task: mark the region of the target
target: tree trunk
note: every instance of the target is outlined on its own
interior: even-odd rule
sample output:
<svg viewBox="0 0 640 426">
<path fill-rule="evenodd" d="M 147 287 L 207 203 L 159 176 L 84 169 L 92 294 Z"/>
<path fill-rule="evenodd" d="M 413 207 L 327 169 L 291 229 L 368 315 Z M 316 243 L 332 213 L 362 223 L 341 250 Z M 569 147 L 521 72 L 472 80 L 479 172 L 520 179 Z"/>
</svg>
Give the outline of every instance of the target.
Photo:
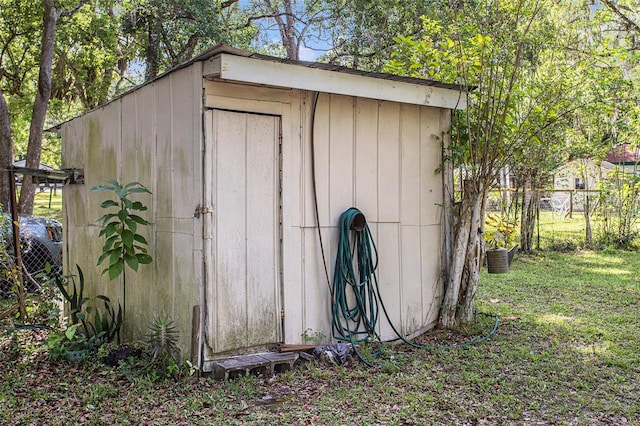
<svg viewBox="0 0 640 426">
<path fill-rule="evenodd" d="M 13 155 L 13 144 L 11 138 L 10 118 L 5 98 L 1 88 L 0 89 L 0 168 L 4 169 L 12 165 Z M 0 202 L 2 205 L 2 210 L 6 212 L 10 209 L 10 195 L 9 172 L 0 172 Z"/>
<path fill-rule="evenodd" d="M 40 163 L 44 125 L 52 88 L 51 80 L 52 76 L 52 66 L 55 42 L 55 34 L 57 21 L 59 16 L 55 8 L 53 0 L 43 0 L 44 9 L 43 22 L 43 34 L 39 66 L 38 86 L 32 114 L 25 166 L 29 168 L 38 168 Z M 24 175 L 19 202 L 19 209 L 22 214 L 32 214 L 33 210 L 35 191 L 31 176 Z"/>
<path fill-rule="evenodd" d="M 484 197 L 481 197 L 476 200 L 473 211 L 471 221 L 472 225 L 469 237 L 469 242 L 467 246 L 465 290 L 462 296 L 462 309 L 459 313 L 459 323 L 465 324 L 474 322 L 476 318 L 475 297 L 480 277 L 480 273 L 484 250 L 484 241 L 482 237 L 483 232 L 484 206 Z"/>
<path fill-rule="evenodd" d="M 276 21 L 278 25 L 281 38 L 287 54 L 287 59 L 298 60 L 299 58 L 299 44 L 296 36 L 294 22 L 295 22 L 293 10 L 292 0 L 284 0 L 284 6 L 285 10 L 284 17 L 280 16 L 276 16 Z"/>
<path fill-rule="evenodd" d="M 152 21 L 149 23 L 148 28 L 146 52 L 146 56 L 145 81 L 149 81 L 157 77 L 160 65 L 160 32 L 158 28 L 161 24 L 155 22 L 155 18 L 148 18 Z"/>
<path fill-rule="evenodd" d="M 446 290 L 440 315 L 440 324 L 446 328 L 457 328 L 460 324 L 473 321 L 475 317 L 475 293 L 477 289 L 480 273 L 482 254 L 482 220 L 484 216 L 484 199 L 485 195 L 484 186 L 478 190 L 464 191 L 456 224 L 450 263 L 450 269 L 447 281 Z"/>
<path fill-rule="evenodd" d="M 538 190 L 533 188 L 529 191 L 526 190 L 526 184 L 523 190 L 520 234 L 520 247 L 523 252 L 530 253 L 533 251 L 533 237 L 535 229 L 537 206 L 539 198 L 538 195 Z"/>
</svg>

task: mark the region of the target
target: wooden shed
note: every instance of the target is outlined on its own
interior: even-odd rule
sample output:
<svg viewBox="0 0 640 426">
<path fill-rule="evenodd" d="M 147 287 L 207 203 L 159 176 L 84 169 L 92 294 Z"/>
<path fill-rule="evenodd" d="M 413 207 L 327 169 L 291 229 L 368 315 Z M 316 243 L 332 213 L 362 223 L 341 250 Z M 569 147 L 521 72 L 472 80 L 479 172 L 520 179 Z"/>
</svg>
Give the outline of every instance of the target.
<svg viewBox="0 0 640 426">
<path fill-rule="evenodd" d="M 265 351 L 279 343 L 302 344 L 309 335 L 322 336 L 327 343 L 331 336 L 331 299 L 320 249 L 316 208 L 330 275 L 333 271 L 339 215 L 353 205 L 364 212 L 379 250 L 378 273 L 383 299 L 395 325 L 407 335 L 430 326 L 437 318 L 443 290 L 441 275 L 443 176 L 437 173 L 450 127 L 451 109 L 466 107 L 466 100 L 457 87 L 430 81 L 363 72 L 325 64 L 292 61 L 255 54 L 219 45 L 181 66 L 60 127 L 64 168 L 84 169 L 85 185 L 69 185 L 64 191 L 65 266 L 69 272 L 79 263 L 93 292 L 121 300 L 122 285 L 103 277 L 95 263 L 101 252 L 98 220 L 105 195 L 88 190 L 112 178 L 124 182 L 139 181 L 154 193 L 140 198 L 147 205 L 148 235 L 154 262 L 135 273 L 127 272 L 126 336 L 130 339 L 143 338 L 154 315 L 167 314 L 178 327 L 182 352 L 207 370 L 212 360 L 235 354 Z M 391 328 L 381 321 L 381 336 L 391 338 Z"/>
</svg>

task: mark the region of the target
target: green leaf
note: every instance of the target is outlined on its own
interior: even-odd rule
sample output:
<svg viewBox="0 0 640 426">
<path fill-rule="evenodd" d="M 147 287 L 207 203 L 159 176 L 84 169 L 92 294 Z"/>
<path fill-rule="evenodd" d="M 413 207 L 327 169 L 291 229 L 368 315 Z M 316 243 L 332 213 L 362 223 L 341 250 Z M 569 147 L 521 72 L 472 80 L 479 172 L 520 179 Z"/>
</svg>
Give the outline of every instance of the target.
<svg viewBox="0 0 640 426">
<path fill-rule="evenodd" d="M 126 224 L 131 232 L 135 234 L 137 230 L 137 223 L 131 219 L 129 218 L 128 217 L 125 221 Z"/>
<path fill-rule="evenodd" d="M 110 179 L 106 181 L 112 185 L 110 188 L 112 190 L 116 190 L 122 188 L 121 184 L 116 180 L 114 179 Z"/>
<path fill-rule="evenodd" d="M 95 186 L 90 189 L 90 193 L 91 192 L 109 191 L 113 190 L 113 187 L 109 186 L 101 185 L 97 185 L 99 186 Z"/>
<path fill-rule="evenodd" d="M 116 279 L 122 272 L 123 270 L 123 263 L 120 259 L 117 263 L 110 265 L 108 269 L 109 279 L 112 280 Z"/>
<path fill-rule="evenodd" d="M 140 264 L 149 264 L 152 262 L 152 258 L 150 255 L 141 253 L 137 253 L 139 254 L 136 254 L 137 259 Z"/>
<path fill-rule="evenodd" d="M 76 332 L 79 325 L 80 324 L 74 324 L 70 326 L 65 330 L 65 336 L 66 336 L 68 340 L 73 340 L 74 337 Z"/>
<path fill-rule="evenodd" d="M 139 262 L 138 258 L 134 254 L 134 256 L 126 254 L 124 259 L 128 266 L 133 270 L 137 272 L 138 270 L 138 266 Z"/>
<path fill-rule="evenodd" d="M 108 252 L 110 257 L 109 265 L 112 265 L 120 261 L 121 253 L 120 249 L 113 249 Z"/>
<path fill-rule="evenodd" d="M 101 208 L 119 207 L 119 205 L 116 201 L 112 200 L 106 200 L 101 204 Z"/>
<path fill-rule="evenodd" d="M 106 214 L 99 218 L 97 221 L 103 223 L 101 224 L 105 224 L 110 220 L 117 217 L 117 214 L 113 213 L 108 213 L 110 214 Z"/>
<path fill-rule="evenodd" d="M 100 265 L 106 258 L 110 256 L 110 252 L 108 251 L 104 251 L 98 259 L 97 264 L 98 265 Z"/>
<path fill-rule="evenodd" d="M 138 201 L 137 201 L 133 203 L 131 207 L 132 210 L 142 211 L 146 211 L 147 209 L 147 207 L 145 205 Z"/>
<path fill-rule="evenodd" d="M 110 250 L 114 247 L 113 246 L 118 239 L 120 237 L 117 235 L 112 235 L 112 236 L 105 240 L 105 242 L 102 249 L 104 253 L 105 252 Z"/>
<path fill-rule="evenodd" d="M 142 193 L 153 194 L 147 188 L 141 187 L 137 187 L 129 190 L 129 193 Z"/>
<path fill-rule="evenodd" d="M 124 230 L 123 230 L 121 235 L 122 241 L 125 247 L 133 247 L 134 243 L 134 235 L 130 230 L 126 229 Z"/>
<path fill-rule="evenodd" d="M 127 210 L 125 209 L 121 209 L 118 213 L 118 217 L 121 222 L 123 222 L 127 219 L 128 215 L 129 215 Z"/>
<path fill-rule="evenodd" d="M 125 198 L 126 198 L 126 190 L 122 189 L 115 189 L 114 192 L 117 198 L 121 201 Z"/>
<path fill-rule="evenodd" d="M 108 238 L 117 232 L 119 228 L 119 224 L 116 222 L 111 222 L 104 227 L 100 234 L 106 238 Z"/>
<path fill-rule="evenodd" d="M 137 215 L 131 214 L 129 217 L 134 221 L 142 225 L 147 225 L 150 223 L 147 221 L 143 218 Z"/>
<path fill-rule="evenodd" d="M 144 236 L 143 236 L 139 234 L 135 234 L 134 237 L 135 241 L 136 241 L 142 244 L 148 245 L 148 243 Z M 138 247 L 137 245 L 136 247 Z"/>
<path fill-rule="evenodd" d="M 135 248 L 132 246 L 124 246 L 124 253 L 130 255 L 135 255 Z"/>
</svg>

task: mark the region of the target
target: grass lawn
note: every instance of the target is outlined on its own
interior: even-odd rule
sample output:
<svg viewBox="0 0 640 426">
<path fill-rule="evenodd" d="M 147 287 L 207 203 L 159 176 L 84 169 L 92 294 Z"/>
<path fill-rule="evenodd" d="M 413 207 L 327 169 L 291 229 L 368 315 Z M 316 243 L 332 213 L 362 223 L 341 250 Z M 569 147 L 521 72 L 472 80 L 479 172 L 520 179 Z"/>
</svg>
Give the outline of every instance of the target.
<svg viewBox="0 0 640 426">
<path fill-rule="evenodd" d="M 221 383 L 207 378 L 182 380 L 160 379 L 156 373 L 135 371 L 126 365 L 113 369 L 94 360 L 81 365 L 49 361 L 41 343 L 43 332 L 31 332 L 0 337 L 0 423 L 7 424 L 282 424 L 444 424 L 548 424 L 601 425 L 640 424 L 640 254 L 627 252 L 608 253 L 580 252 L 568 254 L 544 253 L 531 257 L 519 257 L 508 275 L 483 275 L 478 297 L 481 310 L 499 314 L 501 323 L 497 333 L 489 341 L 463 349 L 444 350 L 435 346 L 427 350 L 413 349 L 405 345 L 385 348 L 384 355 L 374 360 L 375 369 L 354 361 L 342 368 L 306 363 L 273 378 L 252 376 Z M 476 337 L 492 328 L 492 319 L 483 316 L 479 328 L 464 336 L 438 331 L 420 337 L 419 341 L 432 345 Z"/>
<path fill-rule="evenodd" d="M 61 190 L 57 189 L 54 193 L 48 190 L 40 192 L 36 192 L 34 203 L 34 209 L 33 214 L 36 216 L 40 216 L 52 218 L 61 221 L 62 219 L 62 203 Z"/>
</svg>

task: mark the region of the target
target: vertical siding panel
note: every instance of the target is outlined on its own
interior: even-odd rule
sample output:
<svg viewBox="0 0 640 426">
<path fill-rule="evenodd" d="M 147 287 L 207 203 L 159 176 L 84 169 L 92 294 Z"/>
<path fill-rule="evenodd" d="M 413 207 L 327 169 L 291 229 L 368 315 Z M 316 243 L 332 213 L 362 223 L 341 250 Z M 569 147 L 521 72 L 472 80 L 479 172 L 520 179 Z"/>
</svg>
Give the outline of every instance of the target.
<svg viewBox="0 0 640 426">
<path fill-rule="evenodd" d="M 304 228 L 297 227 L 293 227 L 287 232 L 283 247 L 283 307 L 285 311 L 284 327 L 282 336 L 285 342 L 295 343 L 299 341 L 304 319 L 304 288 L 307 284 L 305 277 L 305 260 L 308 255 L 304 238 L 305 232 Z"/>
<path fill-rule="evenodd" d="M 404 333 L 415 331 L 422 326 L 422 278 L 420 250 L 421 238 L 419 226 L 420 222 L 420 197 L 421 193 L 420 170 L 420 112 L 419 107 L 410 105 L 401 105 L 400 116 L 401 146 L 401 219 L 402 223 L 401 232 L 401 289 L 402 329 Z"/>
<path fill-rule="evenodd" d="M 381 296 L 391 320 L 396 328 L 400 327 L 403 320 L 400 315 L 401 311 L 400 251 L 399 240 L 400 225 L 397 223 L 379 223 L 377 239 L 376 243 L 378 247 L 380 257 L 379 261 L 378 276 Z M 386 340 L 394 337 L 393 331 L 381 312 L 380 325 L 380 330 L 382 338 Z"/>
<path fill-rule="evenodd" d="M 138 129 L 137 123 L 138 121 L 136 103 L 137 92 L 121 98 L 122 113 L 121 147 L 123 155 L 122 156 L 122 172 L 119 178 L 120 182 L 124 184 L 140 180 L 138 176 L 138 169 L 137 148 L 139 144 L 137 131 Z M 126 298 L 127 304 L 126 308 L 127 316 L 127 335 L 131 336 L 135 335 L 145 328 L 147 323 L 144 318 L 141 312 L 141 308 L 143 308 L 143 299 L 146 303 L 146 298 L 144 292 L 144 282 L 141 287 L 138 282 L 139 278 L 137 273 L 132 273 L 125 269 L 124 274 L 126 277 Z M 142 197 L 136 197 L 145 201 Z M 145 268 L 142 265 L 140 269 Z"/>
<path fill-rule="evenodd" d="M 301 333 L 308 329 L 312 332 L 321 332 L 329 338 L 331 334 L 330 309 L 331 300 L 322 263 L 320 249 L 318 241 L 317 228 L 305 228 L 303 232 L 305 245 L 304 250 L 305 255 L 304 266 L 304 290 L 302 304 L 303 302 L 304 315 L 302 323 L 302 329 L 296 335 L 290 337 L 294 340 L 303 343 Z M 328 265 L 331 272 L 333 265 L 333 249 L 338 238 L 333 228 L 322 228 L 322 234 Z"/>
<path fill-rule="evenodd" d="M 124 96 L 121 100 L 122 110 L 123 121 L 122 128 L 122 148 L 123 152 L 128 154 L 122 156 L 122 169 L 121 182 L 126 183 L 138 180 L 138 148 L 140 147 L 137 133 L 138 127 L 138 122 L 136 102 L 137 98 L 137 91 L 128 96 Z"/>
<path fill-rule="evenodd" d="M 315 222 L 315 217 L 313 209 L 313 193 L 311 167 L 311 114 L 313 106 L 313 93 L 301 90 L 294 92 L 289 110 L 285 110 L 282 117 L 283 139 L 283 155 L 283 171 L 288 178 L 284 180 L 285 188 L 290 188 L 292 195 L 290 207 L 295 211 L 295 216 L 292 216 L 291 226 L 309 226 Z"/>
<path fill-rule="evenodd" d="M 283 334 L 282 339 L 287 342 L 297 342 L 300 336 L 303 319 L 303 312 L 304 260 L 305 256 L 302 227 L 305 222 L 307 200 L 310 194 L 309 188 L 305 186 L 305 182 L 310 182 L 310 153 L 309 146 L 310 124 L 309 117 L 310 107 L 309 103 L 311 99 L 310 92 L 295 91 L 291 98 L 292 102 L 288 109 L 283 109 L 282 122 L 282 160 L 283 176 L 282 183 L 283 187 L 282 202 L 283 213 L 282 278 L 282 301 L 285 314 Z"/>
<path fill-rule="evenodd" d="M 338 224 L 340 214 L 354 204 L 353 190 L 353 152 L 354 148 L 353 141 L 354 127 L 353 98 L 344 96 L 331 95 L 331 102 L 329 143 L 330 147 L 329 170 L 329 203 L 331 216 L 329 225 L 334 226 Z"/>
<path fill-rule="evenodd" d="M 422 307 L 423 299 L 422 265 L 421 250 L 421 240 L 422 236 L 419 227 L 413 226 L 401 226 L 401 275 L 402 279 L 401 284 L 402 303 L 401 307 L 402 315 L 402 329 L 403 333 L 408 334 L 420 328 L 423 324 L 423 318 L 424 316 Z"/>
<path fill-rule="evenodd" d="M 187 218 L 192 219 L 195 206 L 193 201 L 199 198 L 194 196 L 194 192 L 197 193 L 201 190 L 199 186 L 194 186 L 194 182 L 200 173 L 201 165 L 194 157 L 193 147 L 200 138 L 200 134 L 195 134 L 192 125 L 195 101 L 192 95 L 191 67 L 171 73 L 171 83 L 173 110 L 172 109 L 173 120 L 172 133 L 173 155 L 171 171 L 174 191 L 173 218 Z M 188 221 L 185 231 L 192 232 L 191 221 Z"/>
<path fill-rule="evenodd" d="M 440 167 L 442 158 L 441 151 L 441 138 L 443 137 L 440 126 L 440 110 L 435 108 L 421 107 L 421 169 L 422 195 L 420 207 L 422 225 L 429 225 L 441 223 L 442 186 L 442 176 L 435 171 Z"/>
<path fill-rule="evenodd" d="M 422 248 L 421 252 L 422 264 L 422 291 L 423 323 L 426 325 L 437 320 L 440 305 L 442 301 L 443 291 L 443 285 L 440 276 L 440 266 L 441 262 L 440 253 L 440 248 L 442 241 L 441 230 L 440 225 L 430 225 L 421 228 Z"/>
<path fill-rule="evenodd" d="M 87 213 L 88 195 L 86 185 L 67 185 L 62 192 L 63 202 L 63 228 L 64 232 L 63 245 L 63 257 L 65 273 L 76 273 L 75 264 L 94 266 L 96 259 L 89 257 L 91 251 L 87 249 L 87 229 L 89 222 Z M 62 143 L 62 168 L 78 168 L 87 170 L 87 144 L 89 137 L 89 121 L 88 116 L 83 119 L 76 119 L 63 126 Z"/>
<path fill-rule="evenodd" d="M 121 149 L 122 125 L 122 99 L 109 104 L 102 108 L 89 120 L 89 137 L 87 149 L 89 171 L 85 170 L 85 180 L 86 188 L 89 189 L 96 185 L 102 185 L 109 179 L 121 179 L 120 171 L 122 162 Z M 82 244 L 88 247 L 89 254 L 88 258 L 91 262 L 87 265 L 80 265 L 83 269 L 87 282 L 106 282 L 104 290 L 94 285 L 92 297 L 101 292 L 114 300 L 123 301 L 122 282 L 122 277 L 110 282 L 105 276 L 101 276 L 101 270 L 104 264 L 97 268 L 88 267 L 95 263 L 101 253 L 102 241 L 98 239 L 99 224 L 95 221 L 105 213 L 99 205 L 106 199 L 113 196 L 106 192 L 88 193 L 87 212 L 89 228 L 88 233 L 91 239 L 88 244 Z M 130 326 L 124 324 L 124 338 L 131 338 Z"/>
<path fill-rule="evenodd" d="M 315 177 L 318 206 L 318 213 L 321 226 L 327 226 L 331 224 L 329 182 L 330 153 L 329 149 L 330 139 L 330 122 L 331 96 L 324 94 L 320 94 L 316 110 L 314 142 L 315 172 Z M 312 197 L 309 197 L 308 204 L 305 214 L 306 226 L 316 226 L 315 207 Z M 308 190 L 310 196 L 313 194 L 313 181 L 308 181 L 305 186 Z"/>
<path fill-rule="evenodd" d="M 399 113 L 400 107 L 398 103 L 385 102 L 381 102 L 379 112 L 380 119 L 378 125 L 378 188 L 379 192 L 378 197 L 379 202 L 378 206 L 379 216 L 379 221 L 384 222 L 398 222 L 400 218 L 399 205 L 400 177 L 399 167 L 400 163 L 399 155 L 400 149 L 399 142 Z"/>
<path fill-rule="evenodd" d="M 143 202 L 149 209 L 141 215 L 151 222 L 150 226 L 143 230 L 139 229 L 149 243 L 149 247 L 156 247 L 155 219 L 151 216 L 156 210 L 154 206 L 157 195 L 156 179 L 157 175 L 156 159 L 154 155 L 156 135 L 155 130 L 156 123 L 155 118 L 155 101 L 153 84 L 141 88 L 135 93 L 136 99 L 136 138 L 133 145 L 127 146 L 126 152 L 136 159 L 136 179 L 152 191 L 153 195 L 144 195 L 140 197 Z M 158 311 L 155 299 L 158 283 L 155 272 L 155 264 L 158 260 L 156 253 L 151 253 L 154 259 L 152 264 L 147 266 L 141 266 L 136 276 L 136 287 L 141 287 L 139 312 L 141 316 L 137 328 L 137 336 L 145 335 L 148 331 L 146 327 Z"/>
<path fill-rule="evenodd" d="M 170 85 L 171 81 L 168 77 L 157 81 L 153 84 L 155 91 L 156 127 L 156 157 L 158 161 L 158 169 L 156 187 L 156 207 L 157 209 L 156 216 L 162 218 L 172 218 L 173 190 L 172 184 L 173 178 L 171 171 L 173 167 L 172 136 L 173 127 L 172 98 L 172 93 Z"/>
<path fill-rule="evenodd" d="M 85 183 L 87 189 L 103 184 L 109 179 L 120 179 L 119 173 L 121 161 L 121 133 L 122 129 L 121 114 L 122 102 L 118 100 L 103 107 L 90 116 L 88 120 L 87 157 L 87 165 L 92 169 L 85 174 Z M 108 193 L 97 192 L 89 195 L 87 204 L 89 224 L 98 225 L 94 222 L 103 214 L 100 204 L 109 197 Z"/>
<path fill-rule="evenodd" d="M 194 163 L 192 189 L 192 198 L 190 206 L 192 210 L 191 224 L 192 228 L 191 243 L 192 262 L 190 264 L 192 273 L 191 277 L 185 277 L 191 295 L 190 300 L 186 301 L 187 309 L 183 317 L 186 321 L 181 328 L 190 331 L 190 333 L 181 333 L 181 341 L 184 347 L 192 348 L 192 334 L 198 330 L 202 333 L 206 314 L 204 310 L 205 296 L 205 284 L 204 233 L 204 216 L 198 219 L 193 218 L 193 212 L 197 204 L 205 206 L 203 193 L 204 189 L 204 130 L 203 89 L 202 66 L 198 63 L 191 65 L 191 82 L 189 88 L 191 94 L 192 112 L 190 119 L 193 137 L 190 144 Z M 201 333 L 197 338 L 198 346 L 197 353 L 189 353 L 192 360 L 201 360 L 203 337 Z M 193 306 L 198 306 L 202 309 L 199 323 L 198 323 L 195 331 L 192 326 L 193 322 Z"/>
<path fill-rule="evenodd" d="M 173 297 L 174 253 L 173 225 L 171 218 L 172 205 L 173 201 L 172 166 L 173 157 L 172 152 L 172 95 L 170 78 L 162 78 L 153 83 L 155 112 L 155 150 L 154 155 L 156 159 L 157 171 L 153 189 L 155 202 L 153 213 L 156 223 L 156 241 L 154 265 L 158 279 L 155 285 L 155 291 L 151 293 L 150 305 L 162 313 L 169 315 L 171 311 Z"/>
<path fill-rule="evenodd" d="M 216 111 L 206 111 L 205 116 L 205 150 L 204 187 L 204 204 L 212 209 L 212 213 L 204 218 L 205 224 L 204 243 L 205 281 L 206 285 L 204 299 L 206 303 L 204 313 L 204 337 L 206 344 L 204 350 L 206 354 L 216 346 L 216 335 L 217 315 L 215 309 L 218 304 L 217 298 L 216 265 L 217 242 L 215 225 L 216 191 L 217 184 L 216 177 L 216 159 L 215 146 L 217 135 Z"/>
<path fill-rule="evenodd" d="M 354 161 L 355 167 L 355 206 L 361 210 L 369 222 L 378 222 L 378 181 L 377 177 L 378 169 L 377 131 L 378 125 L 378 101 L 360 98 L 357 101 L 355 119 L 355 157 Z"/>
<path fill-rule="evenodd" d="M 217 129 L 216 141 L 233 141 L 238 143 L 216 143 L 216 206 L 225 206 L 215 211 L 215 225 L 217 245 L 215 267 L 217 279 L 215 285 L 217 290 L 215 312 L 217 320 L 215 352 L 242 347 L 247 341 L 247 332 L 246 328 L 247 310 L 246 301 L 247 297 L 246 278 L 247 262 L 246 243 L 246 190 L 245 180 L 246 172 L 246 117 L 230 113 L 218 112 L 219 116 Z"/>
<path fill-rule="evenodd" d="M 277 166 L 278 154 L 279 120 L 274 117 L 260 116 L 253 116 L 247 119 L 247 129 L 246 172 L 247 210 L 246 217 L 251 219 L 246 221 L 247 273 L 247 292 L 248 346 L 254 346 L 266 341 L 277 342 L 279 337 L 277 333 L 279 320 L 279 297 L 277 284 L 279 280 L 277 264 L 279 255 L 279 229 L 278 192 L 279 174 Z"/>
<path fill-rule="evenodd" d="M 421 191 L 420 168 L 421 159 L 420 144 L 420 112 L 419 107 L 410 105 L 401 105 L 400 125 L 401 133 L 401 150 L 402 154 L 401 161 L 401 218 L 403 225 L 411 225 L 416 226 L 420 224 L 420 199 Z"/>
<path fill-rule="evenodd" d="M 72 168 L 87 169 L 87 149 L 86 142 L 89 138 L 88 119 L 77 119 L 68 123 L 63 127 L 62 142 L 62 168 Z M 87 215 L 87 196 L 86 189 L 78 185 L 67 185 L 62 192 L 63 201 L 63 218 L 71 225 L 86 226 L 89 222 Z M 86 143 L 79 143 L 81 141 Z"/>
<path fill-rule="evenodd" d="M 194 219 L 193 215 L 196 204 L 200 201 L 201 186 L 197 185 L 198 177 L 202 172 L 202 164 L 194 158 L 194 145 L 198 145 L 202 130 L 195 135 L 193 125 L 196 101 L 193 90 L 192 81 L 194 67 L 192 66 L 174 72 L 169 76 L 171 80 L 172 118 L 171 138 L 172 152 L 171 174 L 173 199 L 172 207 L 173 246 L 173 275 L 167 277 L 172 281 L 173 290 L 172 299 L 172 319 L 183 328 L 190 331 L 193 302 L 192 296 L 195 283 L 193 274 L 194 256 L 194 244 L 193 235 Z M 187 345 L 191 339 L 181 334 L 183 340 Z"/>
</svg>

